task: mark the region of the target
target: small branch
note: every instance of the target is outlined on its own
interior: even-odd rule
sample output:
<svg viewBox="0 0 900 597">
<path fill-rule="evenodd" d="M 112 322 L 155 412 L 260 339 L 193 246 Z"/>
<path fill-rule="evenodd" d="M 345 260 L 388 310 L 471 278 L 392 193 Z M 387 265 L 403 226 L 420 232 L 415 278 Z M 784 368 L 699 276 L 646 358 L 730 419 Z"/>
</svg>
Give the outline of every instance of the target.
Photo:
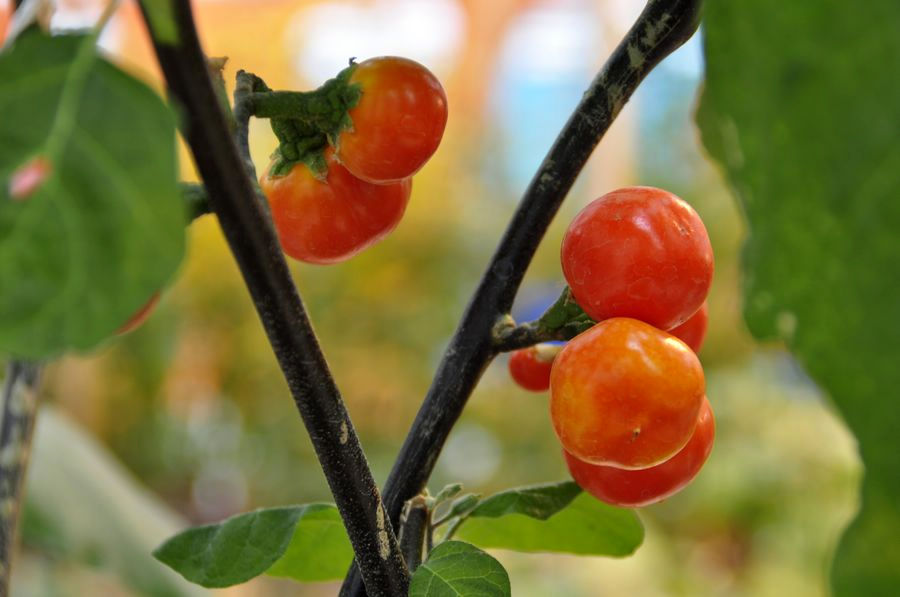
<svg viewBox="0 0 900 597">
<path fill-rule="evenodd" d="M 435 377 L 384 487 L 384 499 L 392 525 L 397 523 L 404 502 L 420 492 L 427 482 L 443 446 L 480 377 L 496 353 L 492 331 L 499 318 L 509 312 L 528 265 L 555 214 L 593 150 L 636 88 L 653 67 L 692 36 L 698 26 L 701 0 L 650 0 L 636 22 L 589 87 L 545 158 L 526 191 L 492 258 L 440 363 Z M 362 595 L 364 591 L 353 568 L 340 591 L 344 597 Z"/>
<path fill-rule="evenodd" d="M 368 592 L 378 596 L 406 595 L 409 579 L 406 566 L 354 429 L 291 278 L 275 232 L 256 193 L 246 160 L 241 157 L 217 98 L 198 38 L 188 0 L 171 1 L 177 36 L 172 44 L 160 40 L 147 16 L 147 0 L 140 4 L 167 84 L 182 109 L 184 120 L 182 129 L 208 193 L 210 202 L 237 262 L 310 437 L 358 559 Z M 250 116 L 244 112 L 239 116 L 245 125 Z"/>
<path fill-rule="evenodd" d="M 406 503 L 400 524 L 400 548 L 410 573 L 414 572 L 422 560 L 425 535 L 428 528 L 428 521 L 430 514 L 425 498 L 420 495 L 413 498 Z"/>
<path fill-rule="evenodd" d="M 35 364 L 12 360 L 8 365 L 0 402 L 0 488 L 0 597 L 8 596 L 12 565 L 12 560 L 17 533 L 17 526 L 23 498 L 23 489 L 37 409 L 37 389 L 40 367 Z"/>
<path fill-rule="evenodd" d="M 192 221 L 204 215 L 211 213 L 208 198 L 205 187 L 201 184 L 195 183 L 181 183 L 180 187 L 189 220 Z"/>
<path fill-rule="evenodd" d="M 572 295 L 570 288 L 566 287 L 554 303 L 536 320 L 518 325 L 508 316 L 502 316 L 494 327 L 493 334 L 493 344 L 496 352 L 507 352 L 544 342 L 569 340 L 593 326 L 596 322 L 591 319 L 576 302 Z"/>
</svg>

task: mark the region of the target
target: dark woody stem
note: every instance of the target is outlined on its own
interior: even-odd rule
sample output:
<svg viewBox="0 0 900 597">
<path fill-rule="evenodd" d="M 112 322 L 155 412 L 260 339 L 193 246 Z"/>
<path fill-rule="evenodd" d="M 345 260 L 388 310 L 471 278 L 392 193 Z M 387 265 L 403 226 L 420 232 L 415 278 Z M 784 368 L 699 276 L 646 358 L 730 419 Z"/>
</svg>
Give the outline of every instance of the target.
<svg viewBox="0 0 900 597">
<path fill-rule="evenodd" d="M 421 562 L 425 545 L 425 536 L 429 526 L 430 513 L 425 498 L 421 494 L 408 501 L 401 516 L 400 529 L 400 547 L 410 573 L 414 572 Z"/>
<path fill-rule="evenodd" d="M 482 374 L 497 352 L 495 335 L 498 321 L 509 312 L 528 265 L 555 214 L 593 150 L 638 85 L 656 64 L 690 38 L 698 27 L 701 0 L 651 0 L 585 93 L 530 183 L 491 260 L 440 363 L 435 377 L 384 487 L 384 501 L 392 524 L 397 524 L 404 503 L 424 489 L 445 442 Z M 357 596 L 365 593 L 356 571 L 352 568 L 341 590 L 341 596 Z"/>
<path fill-rule="evenodd" d="M 371 595 L 406 595 L 410 577 L 358 439 L 294 285 L 274 231 L 256 191 L 246 153 L 241 156 L 215 92 L 195 28 L 190 3 L 186 0 L 171 0 L 176 36 L 174 41 L 161 40 L 147 15 L 147 0 L 140 2 L 159 62 L 174 99 L 181 105 L 182 131 L 188 143 L 205 186 L 210 203 L 237 262 L 321 464 L 362 571 L 365 585 Z M 250 116 L 246 111 L 235 114 L 235 124 L 245 125 Z"/>
<path fill-rule="evenodd" d="M 9 362 L 0 398 L 0 453 L 3 457 L 0 461 L 0 597 L 6 597 L 9 593 L 10 574 L 22 498 L 24 481 L 31 448 L 31 443 L 37 410 L 37 390 L 40 368 L 37 364 L 14 360 Z"/>
</svg>

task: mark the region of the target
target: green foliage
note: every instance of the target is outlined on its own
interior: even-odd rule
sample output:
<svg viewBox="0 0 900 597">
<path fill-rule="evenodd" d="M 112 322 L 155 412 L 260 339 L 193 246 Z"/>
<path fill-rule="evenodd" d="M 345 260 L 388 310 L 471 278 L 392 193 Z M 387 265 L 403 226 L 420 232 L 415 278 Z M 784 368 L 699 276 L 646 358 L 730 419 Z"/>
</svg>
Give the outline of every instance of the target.
<svg viewBox="0 0 900 597">
<path fill-rule="evenodd" d="M 287 549 L 295 532 L 298 521 L 306 507 L 285 507 L 258 510 L 229 518 L 221 523 L 191 528 L 169 539 L 153 552 L 154 556 L 192 582 L 208 588 L 225 587 L 244 582 L 265 572 Z"/>
<path fill-rule="evenodd" d="M 432 550 L 427 560 L 418 567 L 412 577 L 409 592 L 410 597 L 500 597 L 512 595 L 508 574 L 499 562 L 490 555 L 471 545 L 457 541 L 449 541 L 439 545 Z"/>
<path fill-rule="evenodd" d="M 471 516 L 476 517 L 496 518 L 508 514 L 522 514 L 540 520 L 546 520 L 570 504 L 581 492 L 580 486 L 571 481 L 538 485 L 515 488 L 495 494 L 485 499 L 472 511 Z"/>
<path fill-rule="evenodd" d="M 643 527 L 634 512 L 609 506 L 584 493 L 580 493 L 570 504 L 544 520 L 540 518 L 558 506 L 564 498 L 564 492 L 538 506 L 534 495 L 515 501 L 503 496 L 490 506 L 491 498 L 486 501 L 485 515 L 479 515 L 480 505 L 459 529 L 457 535 L 468 541 L 484 547 L 502 548 L 527 552 L 561 552 L 588 555 L 625 556 L 634 552 L 643 540 Z M 496 519 L 501 513 L 506 515 Z"/>
<path fill-rule="evenodd" d="M 232 517 L 218 524 L 191 528 L 169 539 L 154 552 L 155 557 L 181 574 L 189 580 L 205 587 L 226 587 L 245 582 L 263 573 L 308 582 L 340 579 L 346 572 L 352 559 L 352 550 L 336 507 L 330 504 L 311 504 L 307 505 L 261 509 Z"/>
<path fill-rule="evenodd" d="M 286 577 L 303 582 L 335 580 L 343 578 L 348 569 L 353 557 L 353 552 L 337 508 L 330 504 L 315 504 L 306 507 L 298 523 L 291 542 L 284 553 L 267 572 L 268 575 Z"/>
<path fill-rule="evenodd" d="M 745 210 L 751 231 L 745 247 L 745 320 L 756 338 L 782 337 L 813 378 L 827 390 L 857 438 L 866 469 L 861 512 L 847 532 L 836 555 L 832 576 L 835 595 L 891 595 L 900 580 L 900 516 L 896 507 L 900 486 L 896 455 L 900 452 L 900 410 L 897 405 L 900 376 L 895 352 L 900 343 L 900 279 L 898 273 L 900 206 L 895 193 L 900 184 L 900 149 L 895 138 L 900 118 L 900 92 L 896 57 L 900 54 L 900 5 L 893 0 L 876 0 L 861 6 L 830 0 L 731 2 L 710 1 L 705 15 L 707 78 L 698 117 L 707 149 L 722 165 Z"/>
<path fill-rule="evenodd" d="M 156 36 L 161 42 L 173 45 L 178 42 L 178 37 L 173 9 L 173 0 L 143 0 L 141 4 L 146 13 L 150 23 Z"/>
<path fill-rule="evenodd" d="M 0 218 L 0 351 L 30 358 L 46 357 L 69 349 L 90 349 L 112 334 L 171 277 L 183 255 L 185 215 L 176 183 L 175 128 L 172 115 L 155 92 L 97 55 L 94 36 L 73 35 L 50 37 L 32 29 L 18 38 L 11 49 L 0 55 L 0 113 Z M 9 180 L 13 174 L 36 158 L 49 163 L 49 175 L 34 192 L 23 198 L 10 197 Z"/>
</svg>

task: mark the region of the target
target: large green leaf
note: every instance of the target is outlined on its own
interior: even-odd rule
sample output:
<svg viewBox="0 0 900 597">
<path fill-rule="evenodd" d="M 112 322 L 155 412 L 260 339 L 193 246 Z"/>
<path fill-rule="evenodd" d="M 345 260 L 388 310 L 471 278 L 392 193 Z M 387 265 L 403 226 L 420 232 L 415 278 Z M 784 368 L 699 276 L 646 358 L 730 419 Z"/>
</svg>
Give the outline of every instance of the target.
<svg viewBox="0 0 900 597">
<path fill-rule="evenodd" d="M 456 534 L 461 538 L 483 547 L 502 548 L 527 552 L 561 552 L 588 555 L 625 556 L 634 552 L 643 540 L 643 527 L 633 511 L 615 508 L 602 503 L 586 493 L 580 493 L 570 504 L 544 520 L 530 516 L 533 512 L 531 508 L 515 509 L 497 519 L 491 511 L 487 517 L 480 517 L 475 514 L 480 507 L 460 527 Z"/>
<path fill-rule="evenodd" d="M 506 597 L 511 595 L 510 581 L 507 572 L 495 558 L 473 546 L 460 541 L 449 541 L 439 545 L 432 550 L 427 560 L 418 567 L 412 577 L 409 592 L 409 597 Z"/>
<path fill-rule="evenodd" d="M 894 0 L 849 3 L 836 0 L 709 0 L 705 17 L 707 77 L 698 116 L 705 146 L 723 168 L 746 213 L 750 231 L 745 247 L 745 318 L 755 337 L 784 339 L 813 378 L 827 390 L 857 438 L 866 469 L 860 514 L 842 539 L 831 574 L 836 595 L 893 595 L 900 584 L 900 391 L 900 369 L 897 362 L 900 339 L 900 147 L 900 3 Z"/>
<path fill-rule="evenodd" d="M 155 557 L 193 582 L 206 587 L 226 587 L 245 582 L 263 573 L 305 581 L 321 581 L 341 579 L 352 561 L 353 552 L 336 507 L 332 504 L 311 504 L 261 509 L 232 517 L 217 524 L 191 528 L 169 539 L 154 552 Z"/>
<path fill-rule="evenodd" d="M 98 56 L 92 36 L 74 35 L 50 37 L 32 29 L 21 36 L 10 49 L 0 55 L 0 212 L 0 351 L 26 357 L 43 357 L 69 349 L 90 349 L 114 332 L 170 278 L 183 255 L 185 215 L 178 191 L 174 117 L 154 91 Z M 51 173 L 35 191 L 23 199 L 10 197 L 10 177 L 37 157 L 49 163 Z"/>
</svg>

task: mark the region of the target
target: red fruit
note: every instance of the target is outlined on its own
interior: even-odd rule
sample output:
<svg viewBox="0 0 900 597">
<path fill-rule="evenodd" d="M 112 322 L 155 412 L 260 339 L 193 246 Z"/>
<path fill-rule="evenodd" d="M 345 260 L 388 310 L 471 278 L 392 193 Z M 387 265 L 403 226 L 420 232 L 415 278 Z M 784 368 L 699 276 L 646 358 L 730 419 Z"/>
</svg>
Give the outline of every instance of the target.
<svg viewBox="0 0 900 597">
<path fill-rule="evenodd" d="M 715 421 L 708 400 L 704 398 L 693 435 L 685 447 L 669 460 L 649 468 L 638 470 L 625 470 L 613 467 L 593 465 L 580 460 L 564 451 L 564 456 L 573 479 L 586 491 L 600 500 L 616 506 L 635 508 L 649 505 L 664 500 L 687 486 L 697 475 L 707 459 L 713 447 L 715 432 Z"/>
<path fill-rule="evenodd" d="M 130 317 L 115 333 L 119 335 L 125 334 L 136 329 L 145 322 L 153 311 L 159 300 L 160 296 L 158 291 L 151 296 L 149 300 Z"/>
<path fill-rule="evenodd" d="M 571 340 L 555 359 L 551 374 L 551 416 L 554 428 L 564 448 L 578 458 L 591 463 L 629 469 L 647 468 L 668 460 L 688 442 L 694 429 L 705 392 L 704 375 L 698 358 L 684 343 L 669 334 L 640 321 L 626 318 L 614 318 L 602 322 Z"/>
<path fill-rule="evenodd" d="M 336 142 L 336 154 L 339 161 L 358 178 L 375 183 L 398 182 L 415 174 L 435 152 L 441 140 L 447 120 L 447 101 L 445 93 L 438 79 L 422 65 L 409 59 L 389 56 L 370 59 L 357 64 L 347 83 L 360 85 L 362 93 L 358 103 L 348 112 L 354 127 L 340 133 Z"/>
<path fill-rule="evenodd" d="M 708 323 L 708 306 L 705 301 L 700 309 L 686 321 L 668 332 L 677 337 L 686 343 L 695 353 L 699 353 L 706 335 Z"/>
<path fill-rule="evenodd" d="M 517 350 L 511 353 L 509 361 L 509 369 L 511 376 L 516 383 L 524 389 L 536 392 L 541 392 L 549 389 L 552 363 L 561 348 L 559 345 L 545 344 L 540 344 L 535 346 Z"/>
<path fill-rule="evenodd" d="M 598 321 L 614 317 L 632 317 L 664 330 L 673 328 L 686 320 L 699 309 L 707 295 L 713 275 L 713 254 L 705 226 L 691 206 L 671 193 L 653 187 L 627 187 L 607 194 L 592 202 L 576 216 L 564 236 L 561 253 L 562 269 L 575 299 L 590 317 Z"/>
<path fill-rule="evenodd" d="M 316 179 L 306 165 L 299 163 L 285 176 L 272 176 L 268 170 L 260 180 L 261 187 L 268 199 L 274 221 L 284 252 L 295 259 L 313 264 L 331 264 L 346 260 L 387 236 L 398 224 L 405 210 L 411 191 L 411 180 L 407 179 L 394 184 L 375 185 L 358 179 L 335 160 L 331 151 L 325 152 L 327 171 L 325 180 Z"/>
</svg>

